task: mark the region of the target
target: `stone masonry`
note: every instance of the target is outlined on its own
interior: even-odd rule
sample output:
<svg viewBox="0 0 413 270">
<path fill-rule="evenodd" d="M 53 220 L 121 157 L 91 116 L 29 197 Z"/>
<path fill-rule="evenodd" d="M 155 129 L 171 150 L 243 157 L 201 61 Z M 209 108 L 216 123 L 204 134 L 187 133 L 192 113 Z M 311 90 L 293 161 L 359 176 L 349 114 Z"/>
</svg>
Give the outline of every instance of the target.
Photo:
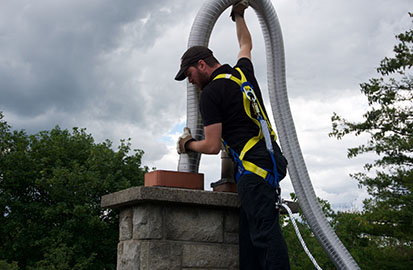
<svg viewBox="0 0 413 270">
<path fill-rule="evenodd" d="M 199 270 L 238 269 L 238 211 L 239 206 L 237 194 L 220 192 L 161 187 L 149 187 L 141 186 L 106 195 L 102 199 L 102 207 L 120 209 L 120 219 L 117 270 L 147 270 L 168 269 Z"/>
</svg>

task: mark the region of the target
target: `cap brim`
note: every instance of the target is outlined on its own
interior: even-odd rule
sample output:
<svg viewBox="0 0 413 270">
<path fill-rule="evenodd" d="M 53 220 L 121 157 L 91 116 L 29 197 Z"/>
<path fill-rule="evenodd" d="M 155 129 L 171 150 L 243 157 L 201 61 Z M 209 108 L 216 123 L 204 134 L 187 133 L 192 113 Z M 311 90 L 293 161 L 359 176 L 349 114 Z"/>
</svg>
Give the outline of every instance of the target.
<svg viewBox="0 0 413 270">
<path fill-rule="evenodd" d="M 185 67 L 181 67 L 177 74 L 175 78 L 175 80 L 180 81 L 184 80 L 186 77 L 185 72 L 187 68 Z"/>
</svg>

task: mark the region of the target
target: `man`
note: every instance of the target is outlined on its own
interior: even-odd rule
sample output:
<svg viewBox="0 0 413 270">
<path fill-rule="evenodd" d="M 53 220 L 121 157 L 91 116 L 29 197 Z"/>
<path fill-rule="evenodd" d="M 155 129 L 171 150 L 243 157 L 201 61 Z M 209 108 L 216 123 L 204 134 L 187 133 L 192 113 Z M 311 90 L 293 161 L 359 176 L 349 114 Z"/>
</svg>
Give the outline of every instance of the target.
<svg viewBox="0 0 413 270">
<path fill-rule="evenodd" d="M 218 78 L 220 74 L 229 74 L 241 79 L 241 73 L 227 64 L 221 65 L 213 55 L 212 51 L 205 47 L 197 46 L 188 49 L 182 57 L 181 67 L 175 79 L 183 80 L 187 77 L 190 83 L 194 84 L 202 90 L 200 98 L 200 109 L 203 120 L 205 139 L 197 141 L 191 137 L 189 129 L 185 128 L 185 133 L 178 141 L 178 153 L 184 153 L 192 151 L 208 154 L 218 154 L 221 149 L 221 138 L 234 151 L 232 157 L 240 155 L 248 141 L 260 132 L 260 126 L 253 121 L 246 112 L 242 93 L 239 85 L 227 78 Z M 240 176 L 237 187 L 240 204 L 239 236 L 240 258 L 240 269 L 289 269 L 288 251 L 279 224 L 279 213 L 275 208 L 275 203 L 277 199 L 277 190 L 260 176 L 254 173 L 245 173 Z M 246 78 L 252 85 L 255 94 L 262 108 L 262 114 L 266 114 L 258 84 L 255 78 L 251 60 L 252 40 L 243 16 L 248 4 L 242 1 L 233 6 L 231 17 L 235 21 L 237 36 L 240 48 L 238 55 L 238 61 L 235 67 L 239 67 Z M 245 154 L 244 159 L 268 171 L 272 170 L 274 164 L 266 147 L 264 138 L 259 140 Z"/>
</svg>

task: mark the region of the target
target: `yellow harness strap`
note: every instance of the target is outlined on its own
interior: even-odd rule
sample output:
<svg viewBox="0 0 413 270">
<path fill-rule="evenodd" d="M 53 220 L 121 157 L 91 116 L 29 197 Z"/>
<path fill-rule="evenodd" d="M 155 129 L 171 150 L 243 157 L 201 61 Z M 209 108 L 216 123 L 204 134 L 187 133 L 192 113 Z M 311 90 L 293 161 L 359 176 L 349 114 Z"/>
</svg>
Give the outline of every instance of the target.
<svg viewBox="0 0 413 270">
<path fill-rule="evenodd" d="M 243 101 L 244 109 L 249 118 L 259 127 L 259 131 L 258 135 L 251 138 L 244 146 L 239 156 L 239 160 L 240 159 L 245 169 L 265 179 L 269 173 L 265 170 L 250 162 L 243 159 L 245 155 L 259 140 L 263 139 L 263 135 L 259 121 L 251 115 L 251 102 L 242 88 L 242 86 L 247 80 L 245 76 L 239 67 L 235 69 L 240 73 L 241 79 L 238 78 L 231 74 L 219 74 L 212 80 L 221 79 L 229 79 L 233 81 L 239 85 L 241 89 L 243 96 Z M 276 135 L 271 126 L 271 125 L 258 100 L 256 100 L 261 114 L 264 119 L 267 122 L 270 133 L 274 140 L 276 140 Z M 248 91 L 251 87 L 247 85 Z"/>
</svg>

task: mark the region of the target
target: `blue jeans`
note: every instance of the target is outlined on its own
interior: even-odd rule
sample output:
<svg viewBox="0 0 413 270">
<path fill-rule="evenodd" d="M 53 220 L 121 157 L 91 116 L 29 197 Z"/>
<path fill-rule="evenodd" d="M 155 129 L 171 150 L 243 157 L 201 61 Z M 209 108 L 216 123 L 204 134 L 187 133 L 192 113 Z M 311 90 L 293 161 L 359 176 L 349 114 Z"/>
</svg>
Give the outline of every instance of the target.
<svg viewBox="0 0 413 270">
<path fill-rule="evenodd" d="M 279 222 L 279 213 L 275 208 L 275 203 L 277 199 L 276 189 L 271 186 L 257 175 L 251 174 L 247 174 L 240 178 L 238 184 L 238 195 L 240 202 L 239 233 L 239 244 L 240 270 L 270 270 L 275 269 L 279 270 L 290 269 L 287 246 L 282 234 Z"/>
</svg>

